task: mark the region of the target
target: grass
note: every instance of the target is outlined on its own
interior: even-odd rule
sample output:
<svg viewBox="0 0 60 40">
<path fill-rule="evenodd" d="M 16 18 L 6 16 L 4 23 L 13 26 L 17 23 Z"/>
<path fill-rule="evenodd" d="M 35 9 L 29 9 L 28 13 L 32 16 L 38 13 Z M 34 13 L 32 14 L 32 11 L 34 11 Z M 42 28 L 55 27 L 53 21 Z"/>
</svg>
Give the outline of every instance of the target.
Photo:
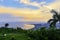
<svg viewBox="0 0 60 40">
<path fill-rule="evenodd" d="M 15 40 L 28 40 L 29 37 L 21 30 L 12 29 L 14 30 L 11 29 L 13 28 L 9 28 L 3 29 L 5 28 L 0 28 L 0 40 L 12 40 L 13 37 L 14 39 Z M 6 33 L 7 35 L 5 37 L 1 34 Z"/>
<path fill-rule="evenodd" d="M 12 38 L 13 36 L 15 40 L 28 40 L 28 38 L 25 34 L 21 33 L 20 34 L 16 33 L 9 33 L 9 35 L 8 33 L 6 37 L 1 36 L 3 35 L 1 33 L 0 36 L 0 40 L 12 40 Z"/>
</svg>

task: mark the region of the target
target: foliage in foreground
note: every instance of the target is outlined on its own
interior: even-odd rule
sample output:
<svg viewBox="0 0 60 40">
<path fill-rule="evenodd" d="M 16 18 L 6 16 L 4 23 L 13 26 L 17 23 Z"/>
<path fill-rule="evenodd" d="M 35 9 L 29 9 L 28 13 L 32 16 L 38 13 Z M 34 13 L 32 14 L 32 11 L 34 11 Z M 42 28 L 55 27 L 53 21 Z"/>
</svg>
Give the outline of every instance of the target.
<svg viewBox="0 0 60 40">
<path fill-rule="evenodd" d="M 23 30 L 20 28 L 15 29 L 9 28 L 0 28 L 0 40 L 60 40 L 60 29 L 57 29 L 53 28 L 47 29 L 44 27 L 41 28 L 37 30 Z M 1 35 L 4 33 L 8 34 L 4 37 Z M 5 30 L 5 31 L 4 32 L 4 30 Z"/>
<path fill-rule="evenodd" d="M 31 31 L 28 35 L 31 39 L 36 40 L 60 40 L 60 29 L 50 29 L 42 28 L 40 29 L 35 31 Z"/>
</svg>

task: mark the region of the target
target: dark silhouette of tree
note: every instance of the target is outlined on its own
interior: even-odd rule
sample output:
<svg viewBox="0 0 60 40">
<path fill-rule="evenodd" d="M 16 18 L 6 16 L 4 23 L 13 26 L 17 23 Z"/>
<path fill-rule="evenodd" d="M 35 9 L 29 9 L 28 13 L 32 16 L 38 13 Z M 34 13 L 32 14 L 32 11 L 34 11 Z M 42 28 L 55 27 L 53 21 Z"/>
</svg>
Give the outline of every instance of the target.
<svg viewBox="0 0 60 40">
<path fill-rule="evenodd" d="M 60 23 L 60 14 L 57 14 L 59 13 L 54 10 L 52 10 L 51 13 L 53 13 L 53 19 L 51 19 L 47 22 L 50 24 L 50 29 L 52 27 L 56 27 L 56 23 L 59 21 Z"/>
<path fill-rule="evenodd" d="M 5 25 L 5 27 L 6 29 L 9 25 L 7 22 Z"/>
</svg>

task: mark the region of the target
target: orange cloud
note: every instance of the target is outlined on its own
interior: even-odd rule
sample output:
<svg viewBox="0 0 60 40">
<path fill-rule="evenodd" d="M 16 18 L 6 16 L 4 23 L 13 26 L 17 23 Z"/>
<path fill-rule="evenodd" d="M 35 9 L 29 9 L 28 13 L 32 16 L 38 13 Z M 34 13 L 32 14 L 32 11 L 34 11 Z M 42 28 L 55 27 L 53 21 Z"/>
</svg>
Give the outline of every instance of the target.
<svg viewBox="0 0 60 40">
<path fill-rule="evenodd" d="M 40 20 L 46 21 L 51 18 L 51 14 L 48 12 L 49 13 L 45 12 L 41 12 L 43 11 L 39 9 L 38 10 L 26 9 L 19 9 L 6 7 L 0 7 L 0 13 L 9 13 L 16 16 L 23 16 L 24 18 L 23 22 L 24 21 L 42 21 Z"/>
</svg>

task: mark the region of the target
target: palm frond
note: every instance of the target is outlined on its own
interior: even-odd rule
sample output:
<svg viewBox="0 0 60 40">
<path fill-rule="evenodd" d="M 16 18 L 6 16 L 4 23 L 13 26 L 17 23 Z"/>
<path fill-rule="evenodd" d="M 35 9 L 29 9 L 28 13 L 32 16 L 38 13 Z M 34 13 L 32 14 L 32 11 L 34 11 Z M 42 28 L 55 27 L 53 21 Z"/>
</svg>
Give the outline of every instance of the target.
<svg viewBox="0 0 60 40">
<path fill-rule="evenodd" d="M 54 20 L 52 19 L 51 19 L 47 22 L 50 23 Z"/>
<path fill-rule="evenodd" d="M 50 27 L 54 26 L 55 28 L 56 26 L 56 22 L 57 24 L 58 20 L 52 20 L 54 21 L 50 23 Z"/>
<path fill-rule="evenodd" d="M 51 13 L 55 13 L 57 16 L 58 14 L 59 13 L 54 10 L 52 10 Z"/>
</svg>

